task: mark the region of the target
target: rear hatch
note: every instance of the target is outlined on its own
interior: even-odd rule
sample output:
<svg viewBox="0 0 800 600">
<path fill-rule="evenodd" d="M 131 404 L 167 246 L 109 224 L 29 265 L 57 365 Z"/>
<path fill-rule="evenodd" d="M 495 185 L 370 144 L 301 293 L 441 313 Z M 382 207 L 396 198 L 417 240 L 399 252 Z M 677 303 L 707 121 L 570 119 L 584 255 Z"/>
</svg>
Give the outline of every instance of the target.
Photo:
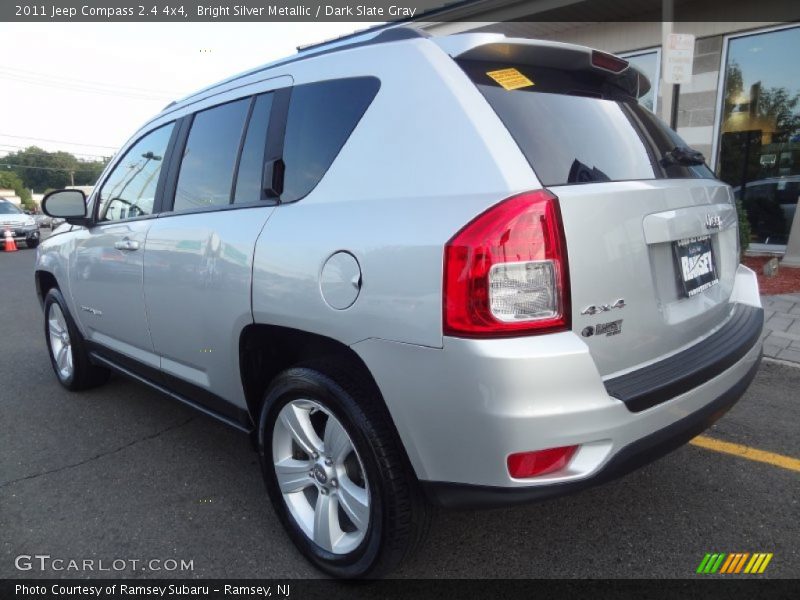
<svg viewBox="0 0 800 600">
<path fill-rule="evenodd" d="M 460 49 L 455 58 L 509 130 L 539 179 L 559 200 L 567 243 L 573 329 L 587 343 L 602 376 L 621 374 L 695 344 L 723 324 L 732 312 L 728 303 L 738 262 L 737 216 L 730 188 L 715 178 L 700 156 L 693 152 L 677 134 L 635 100 L 650 88 L 646 78 L 623 60 L 578 46 L 511 40 Z"/>
</svg>

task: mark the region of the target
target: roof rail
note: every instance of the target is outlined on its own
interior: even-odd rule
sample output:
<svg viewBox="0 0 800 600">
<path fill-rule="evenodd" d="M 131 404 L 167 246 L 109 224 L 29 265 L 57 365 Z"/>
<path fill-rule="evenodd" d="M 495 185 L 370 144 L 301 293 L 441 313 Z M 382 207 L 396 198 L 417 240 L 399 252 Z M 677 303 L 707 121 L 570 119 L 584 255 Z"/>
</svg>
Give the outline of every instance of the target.
<svg viewBox="0 0 800 600">
<path fill-rule="evenodd" d="M 431 35 L 421 30 L 412 27 L 398 26 L 394 23 L 391 23 L 363 30 L 320 42 L 297 47 L 298 53 L 302 54 L 316 50 L 326 50 L 325 46 L 331 46 L 330 51 L 364 45 L 384 43 L 416 38 L 427 38 Z M 358 39 L 375 32 L 378 34 L 363 40 Z M 351 39 L 356 41 L 350 44 L 344 43 Z"/>
</svg>

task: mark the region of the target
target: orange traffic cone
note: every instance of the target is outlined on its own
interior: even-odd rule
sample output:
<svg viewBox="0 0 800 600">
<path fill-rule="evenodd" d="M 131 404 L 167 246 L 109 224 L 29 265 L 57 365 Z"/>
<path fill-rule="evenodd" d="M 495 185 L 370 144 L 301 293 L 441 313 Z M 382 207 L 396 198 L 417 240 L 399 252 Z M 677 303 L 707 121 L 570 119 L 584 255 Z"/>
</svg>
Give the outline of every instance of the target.
<svg viewBox="0 0 800 600">
<path fill-rule="evenodd" d="M 18 250 L 17 246 L 14 239 L 12 232 L 9 230 L 5 230 L 5 241 L 4 250 L 7 252 L 14 252 Z"/>
</svg>

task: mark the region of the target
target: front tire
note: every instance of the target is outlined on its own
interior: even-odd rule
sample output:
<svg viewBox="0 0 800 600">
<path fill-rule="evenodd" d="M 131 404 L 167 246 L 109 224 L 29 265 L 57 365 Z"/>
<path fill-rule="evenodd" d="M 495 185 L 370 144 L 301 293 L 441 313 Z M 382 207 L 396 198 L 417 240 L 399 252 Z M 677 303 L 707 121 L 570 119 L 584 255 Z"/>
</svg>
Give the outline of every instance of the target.
<svg viewBox="0 0 800 600">
<path fill-rule="evenodd" d="M 374 384 L 365 377 L 352 376 L 356 371 L 334 363 L 322 363 L 288 369 L 275 378 L 266 393 L 260 416 L 258 451 L 267 489 L 279 517 L 294 543 L 311 562 L 328 574 L 345 578 L 378 577 L 387 573 L 410 555 L 425 535 L 430 521 L 430 509 L 420 492 L 418 484 L 387 411 Z"/>
<path fill-rule="evenodd" d="M 47 345 L 52 366 L 59 382 L 62 386 L 71 391 L 77 391 L 101 385 L 107 381 L 110 374 L 108 370 L 91 364 L 85 342 L 77 328 L 68 310 L 63 296 L 58 288 L 51 288 L 46 295 L 44 302 L 44 326 Z"/>
<path fill-rule="evenodd" d="M 31 239 L 26 239 L 26 245 L 29 249 L 33 249 L 37 248 L 40 242 L 41 241 L 37 238 L 29 238 Z"/>
</svg>

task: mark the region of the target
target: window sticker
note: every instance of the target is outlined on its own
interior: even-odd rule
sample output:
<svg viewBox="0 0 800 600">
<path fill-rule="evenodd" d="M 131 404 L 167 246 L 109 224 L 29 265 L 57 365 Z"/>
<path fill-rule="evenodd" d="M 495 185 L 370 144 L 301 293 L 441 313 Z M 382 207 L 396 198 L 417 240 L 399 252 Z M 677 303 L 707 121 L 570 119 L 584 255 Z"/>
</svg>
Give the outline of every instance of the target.
<svg viewBox="0 0 800 600">
<path fill-rule="evenodd" d="M 508 68 L 485 73 L 507 91 L 532 86 L 536 84 L 515 68 Z"/>
</svg>

